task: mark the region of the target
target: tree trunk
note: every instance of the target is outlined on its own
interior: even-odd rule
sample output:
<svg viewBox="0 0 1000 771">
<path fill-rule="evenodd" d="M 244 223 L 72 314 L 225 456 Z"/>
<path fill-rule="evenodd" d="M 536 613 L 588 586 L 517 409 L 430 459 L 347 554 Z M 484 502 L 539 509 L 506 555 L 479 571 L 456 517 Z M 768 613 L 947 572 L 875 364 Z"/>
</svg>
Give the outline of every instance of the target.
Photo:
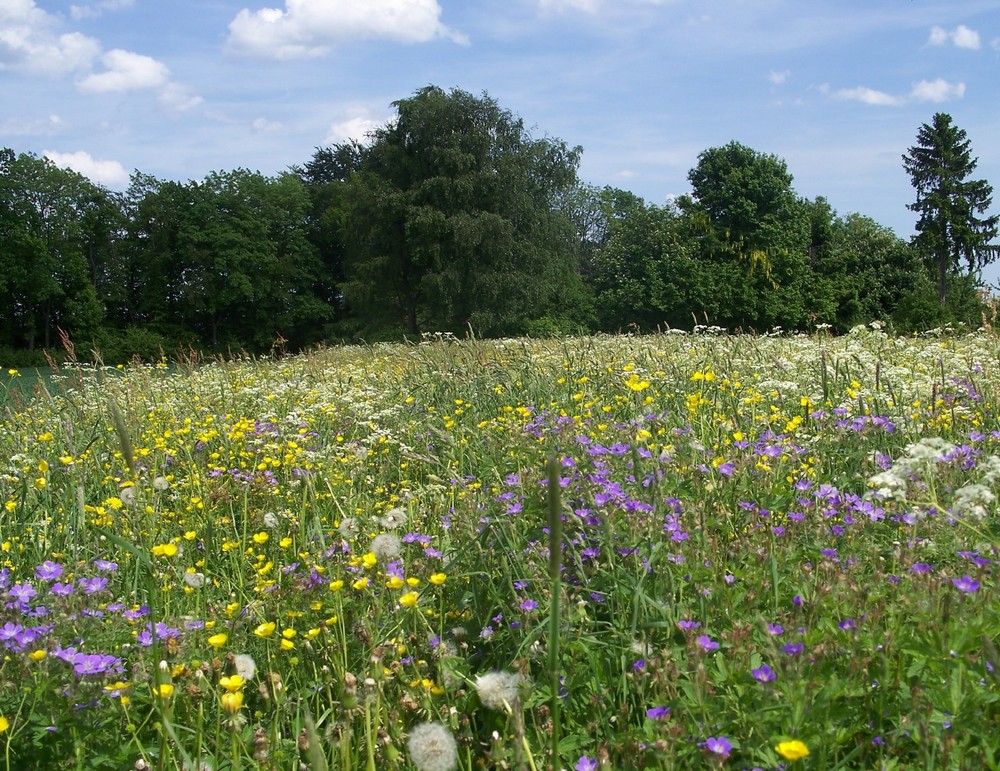
<svg viewBox="0 0 1000 771">
<path fill-rule="evenodd" d="M 938 287 L 939 303 L 942 308 L 946 305 L 947 275 L 948 260 L 946 254 L 940 254 L 938 261 L 939 270 L 938 283 Z"/>
</svg>

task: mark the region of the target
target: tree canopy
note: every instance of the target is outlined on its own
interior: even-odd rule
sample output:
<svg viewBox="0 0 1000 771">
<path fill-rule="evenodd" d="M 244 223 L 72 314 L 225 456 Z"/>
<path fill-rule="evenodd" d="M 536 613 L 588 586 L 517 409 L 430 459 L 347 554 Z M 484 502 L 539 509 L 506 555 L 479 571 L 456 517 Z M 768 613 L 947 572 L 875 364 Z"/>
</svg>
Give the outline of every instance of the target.
<svg viewBox="0 0 1000 771">
<path fill-rule="evenodd" d="M 939 303 L 945 305 L 948 273 L 959 270 L 963 263 L 970 276 L 978 276 L 983 267 L 997 259 L 997 246 L 991 243 L 997 235 L 1000 216 L 983 216 L 992 203 L 992 186 L 984 180 L 969 179 L 979 161 L 972 156 L 971 143 L 965 131 L 957 127 L 947 113 L 935 113 L 930 124 L 923 124 L 918 131 L 916 144 L 903 155 L 903 164 L 917 193 L 916 201 L 907 207 L 919 215 L 914 242 L 921 253 L 937 267 Z"/>
</svg>

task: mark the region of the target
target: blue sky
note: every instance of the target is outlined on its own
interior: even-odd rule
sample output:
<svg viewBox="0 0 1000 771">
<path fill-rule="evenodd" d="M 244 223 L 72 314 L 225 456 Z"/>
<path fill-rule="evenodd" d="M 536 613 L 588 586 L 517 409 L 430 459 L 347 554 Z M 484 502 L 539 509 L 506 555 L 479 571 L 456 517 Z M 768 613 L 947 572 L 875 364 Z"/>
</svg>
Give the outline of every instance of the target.
<svg viewBox="0 0 1000 771">
<path fill-rule="evenodd" d="M 975 174 L 998 187 L 994 211 L 1000 211 L 1000 2 L 981 0 L 261 0 L 77 0 L 0 0 L 0 145 L 48 157 L 116 190 L 124 188 L 133 169 L 164 179 L 199 179 L 214 170 L 249 168 L 271 175 L 308 160 L 316 147 L 357 137 L 392 117 L 391 103 L 429 84 L 488 94 L 522 118 L 536 136 L 548 135 L 585 148 L 579 176 L 588 183 L 625 188 L 658 205 L 689 188 L 686 177 L 701 151 L 734 140 L 786 160 L 800 196 L 825 196 L 840 214 L 860 211 L 908 238 L 916 218 L 906 207 L 914 195 L 900 158 L 936 111 L 948 112 L 967 133 L 980 164 Z"/>
</svg>

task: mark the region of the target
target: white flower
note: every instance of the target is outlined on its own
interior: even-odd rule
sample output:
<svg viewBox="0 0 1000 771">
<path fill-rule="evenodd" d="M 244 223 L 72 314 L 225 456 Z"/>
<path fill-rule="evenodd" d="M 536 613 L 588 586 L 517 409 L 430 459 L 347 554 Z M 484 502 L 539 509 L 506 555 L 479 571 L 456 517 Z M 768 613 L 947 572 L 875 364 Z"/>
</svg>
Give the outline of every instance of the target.
<svg viewBox="0 0 1000 771">
<path fill-rule="evenodd" d="M 353 537 L 358 533 L 359 528 L 355 519 L 350 517 L 345 517 L 340 522 L 338 529 L 341 536 L 345 539 L 349 539 Z"/>
<path fill-rule="evenodd" d="M 477 677 L 475 684 L 481 703 L 488 708 L 495 709 L 504 709 L 506 705 L 512 705 L 519 697 L 519 690 L 523 682 L 522 675 L 508 672 L 495 671 Z"/>
<path fill-rule="evenodd" d="M 396 507 L 386 511 L 383 517 L 379 520 L 381 525 L 387 529 L 394 530 L 406 524 L 407 520 L 407 514 L 404 509 Z"/>
<path fill-rule="evenodd" d="M 984 520 L 987 516 L 987 506 L 995 502 L 996 496 L 989 488 L 981 484 L 968 484 L 958 489 L 955 493 L 952 510 L 955 515 L 977 520 Z"/>
<path fill-rule="evenodd" d="M 270 511 L 264 514 L 262 518 L 263 526 L 268 529 L 275 529 L 279 523 L 278 515 Z"/>
<path fill-rule="evenodd" d="M 152 484 L 155 490 L 160 491 L 164 491 L 168 489 L 170 485 L 169 481 L 165 477 L 161 475 L 154 478 Z"/>
<path fill-rule="evenodd" d="M 423 723 L 411 729 L 407 743 L 407 749 L 412 763 L 420 771 L 451 771 L 457 766 L 457 744 L 450 730 L 441 723 Z"/>
<path fill-rule="evenodd" d="M 401 548 L 401 541 L 398 536 L 386 533 L 377 536 L 371 541 L 370 549 L 381 562 L 390 562 L 399 556 Z"/>
<path fill-rule="evenodd" d="M 868 483 L 878 497 L 885 499 L 905 501 L 907 488 L 907 481 L 899 476 L 891 469 L 879 473 L 869 478 Z"/>
<path fill-rule="evenodd" d="M 238 654 L 233 657 L 233 664 L 236 673 L 246 681 L 253 680 L 257 668 L 254 659 L 248 654 Z"/>
<path fill-rule="evenodd" d="M 183 581 L 186 586 L 195 589 L 203 587 L 205 585 L 206 579 L 204 574 L 199 572 L 185 572 L 183 575 Z"/>
</svg>

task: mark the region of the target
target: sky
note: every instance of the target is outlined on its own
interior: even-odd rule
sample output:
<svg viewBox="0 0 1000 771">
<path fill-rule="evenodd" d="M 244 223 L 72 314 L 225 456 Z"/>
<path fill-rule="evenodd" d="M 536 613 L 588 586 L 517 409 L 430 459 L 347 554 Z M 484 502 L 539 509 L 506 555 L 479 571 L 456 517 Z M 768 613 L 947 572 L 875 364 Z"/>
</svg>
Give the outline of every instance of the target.
<svg viewBox="0 0 1000 771">
<path fill-rule="evenodd" d="M 992 214 L 1000 212 L 1000 0 L 260 0 L 0 0 L 0 146 L 49 158 L 115 190 L 124 190 L 133 171 L 179 181 L 204 178 L 210 172 L 247 168 L 272 176 L 309 160 L 317 147 L 359 138 L 394 117 L 392 103 L 430 85 L 488 95 L 522 119 L 534 137 L 554 137 L 583 148 L 579 177 L 589 185 L 622 187 L 659 206 L 689 190 L 687 175 L 704 150 L 734 141 L 785 160 L 799 196 L 826 198 L 839 215 L 860 212 L 908 239 L 917 218 L 907 207 L 916 197 L 900 161 L 922 125 L 944 111 L 966 132 L 979 163 L 974 176 L 997 186 Z M 984 274 L 989 283 L 1000 282 L 1000 265 Z"/>
</svg>

